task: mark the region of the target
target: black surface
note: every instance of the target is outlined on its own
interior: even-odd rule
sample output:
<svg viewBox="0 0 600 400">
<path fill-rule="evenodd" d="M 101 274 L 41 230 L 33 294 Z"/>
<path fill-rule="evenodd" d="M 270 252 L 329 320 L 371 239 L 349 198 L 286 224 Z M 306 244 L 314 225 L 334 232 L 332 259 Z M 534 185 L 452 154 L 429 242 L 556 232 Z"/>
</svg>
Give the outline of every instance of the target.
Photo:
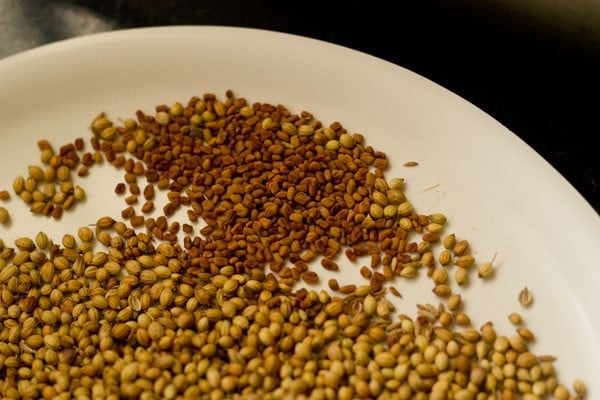
<svg viewBox="0 0 600 400">
<path fill-rule="evenodd" d="M 599 94 L 600 48 L 595 46 L 596 42 L 561 36 L 540 26 L 530 26 L 520 18 L 510 19 L 510 14 L 495 16 L 485 9 L 473 9 L 459 2 L 452 5 L 444 1 L 410 1 L 397 3 L 394 10 L 389 8 L 389 2 L 367 2 L 359 1 L 335 2 L 216 1 L 152 0 L 73 0 L 53 1 L 31 0 L 0 0 L 0 58 L 38 45 L 75 36 L 108 30 L 147 26 L 188 24 L 240 26 L 280 31 L 328 41 L 362 51 L 400 65 L 426 77 L 461 96 L 492 116 L 521 138 L 550 163 L 580 192 L 596 211 L 600 213 L 600 164 L 596 142 L 600 129 Z"/>
</svg>

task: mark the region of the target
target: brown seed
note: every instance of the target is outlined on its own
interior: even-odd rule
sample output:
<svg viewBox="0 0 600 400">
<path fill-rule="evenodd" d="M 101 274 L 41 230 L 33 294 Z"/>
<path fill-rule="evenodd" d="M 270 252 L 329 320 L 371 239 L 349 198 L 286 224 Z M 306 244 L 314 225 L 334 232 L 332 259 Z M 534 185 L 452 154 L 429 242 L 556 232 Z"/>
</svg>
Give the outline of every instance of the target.
<svg viewBox="0 0 600 400">
<path fill-rule="evenodd" d="M 337 271 L 340 269 L 339 268 L 338 264 L 334 261 L 330 259 L 322 259 L 321 264 L 326 270 L 333 271 Z"/>
<path fill-rule="evenodd" d="M 319 278 L 318 274 L 312 271 L 306 271 L 301 274 L 302 279 L 305 283 L 310 284 L 315 284 L 319 282 Z"/>
<path fill-rule="evenodd" d="M 362 277 L 366 279 L 370 279 L 372 276 L 372 270 L 366 266 L 362 266 L 360 269 L 360 273 Z"/>
<path fill-rule="evenodd" d="M 341 286 L 339 289 L 339 292 L 345 294 L 349 294 L 355 292 L 356 288 L 356 285 L 352 284 L 348 284 L 348 285 Z"/>
</svg>

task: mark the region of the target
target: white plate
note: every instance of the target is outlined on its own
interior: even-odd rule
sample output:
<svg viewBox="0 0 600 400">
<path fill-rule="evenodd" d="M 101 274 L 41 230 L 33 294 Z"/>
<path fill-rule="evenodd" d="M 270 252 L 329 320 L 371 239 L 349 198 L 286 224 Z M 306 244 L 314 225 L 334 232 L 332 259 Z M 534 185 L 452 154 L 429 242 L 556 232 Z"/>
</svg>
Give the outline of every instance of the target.
<svg viewBox="0 0 600 400">
<path fill-rule="evenodd" d="M 448 230 L 470 240 L 479 259 L 495 258 L 499 273 L 492 282 L 475 281 L 462 295 L 477 326 L 491 319 L 504 334 L 510 329 L 505 319 L 509 312 L 522 311 L 529 327 L 538 335 L 534 352 L 556 355 L 560 380 L 567 383 L 578 376 L 588 383 L 591 399 L 600 393 L 600 316 L 596 308 L 600 286 L 600 271 L 597 259 L 600 240 L 600 219 L 593 209 L 554 169 L 511 132 L 482 111 L 442 87 L 403 68 L 362 53 L 320 41 L 274 32 L 228 27 L 173 27 L 140 29 L 99 34 L 51 44 L 0 60 L 0 188 L 10 189 L 15 174 L 26 174 L 28 165 L 39 162 L 36 141 L 44 137 L 59 145 L 78 137 L 89 138 L 88 123 L 102 110 L 113 118 L 131 117 L 138 108 L 150 112 L 156 104 L 187 100 L 192 96 L 212 92 L 222 97 L 228 88 L 249 100 L 284 104 L 294 112 L 309 111 L 325 123 L 339 121 L 350 131 L 362 133 L 373 147 L 385 151 L 393 162 L 388 176 L 405 176 L 408 195 L 420 213 L 441 211 L 451 219 Z M 107 214 L 117 215 L 124 203 L 114 198 L 113 189 L 121 174 L 106 168 L 81 181 L 91 200 L 62 217 L 60 224 L 46 218 L 33 218 L 23 204 L 15 200 L 5 205 L 13 214 L 13 222 L 8 228 L 0 226 L 0 235 L 7 243 L 22 235 L 32 236 L 42 229 L 61 235 Z M 399 304 L 402 311 L 414 315 L 416 302 L 435 300 L 425 284 L 399 286 L 405 297 Z M 535 306 L 523 312 L 517 302 L 517 291 L 528 285 L 535 297 Z M 402 167 L 405 161 L 419 161 L 418 168 Z"/>
</svg>

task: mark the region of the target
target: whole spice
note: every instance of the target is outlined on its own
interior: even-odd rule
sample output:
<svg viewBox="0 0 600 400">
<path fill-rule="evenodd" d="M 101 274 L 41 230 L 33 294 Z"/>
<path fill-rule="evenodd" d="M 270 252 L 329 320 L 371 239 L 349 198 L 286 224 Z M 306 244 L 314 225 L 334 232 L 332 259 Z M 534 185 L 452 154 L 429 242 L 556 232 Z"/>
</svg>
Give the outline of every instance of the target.
<svg viewBox="0 0 600 400">
<path fill-rule="evenodd" d="M 559 384 L 547 356 L 535 356 L 527 347 L 534 333 L 522 327 L 511 337 L 498 335 L 490 322 L 475 330 L 462 306 L 461 295 L 452 293 L 447 270 L 454 267 L 457 284 L 465 284 L 474 259 L 467 251 L 469 243 L 450 234 L 443 239 L 444 252 L 434 256 L 447 217 L 440 214 L 419 215 L 404 194 L 402 178 L 384 179 L 387 157 L 366 144 L 363 135 L 350 133 L 337 122 L 325 126 L 306 111 L 295 116 L 283 106 L 248 102 L 228 92 L 223 102 L 211 94 L 193 98 L 186 104 L 158 105 L 152 116 L 141 111 L 118 126 L 101 113 L 91 124 L 93 153 L 83 159 L 88 168 L 106 158 L 108 165 L 125 170 L 119 191 L 131 203 L 120 218 L 106 216 L 55 243 L 45 234 L 17 239 L 13 251 L 1 245 L 0 298 L 4 318 L 0 333 L 3 396 L 9 398 L 55 398 L 67 393 L 79 398 L 336 398 L 343 399 L 364 398 L 518 398 L 523 392 L 540 398 L 551 391 L 558 398 L 571 396 L 566 386 Z M 48 215 L 67 210 L 85 195 L 70 179 L 84 145 L 77 141 L 43 157 L 54 172 L 32 168 L 27 179 L 15 179 L 13 189 L 31 204 L 42 201 L 55 207 Z M 386 296 L 386 290 L 398 293 L 395 278 L 416 278 L 421 268 L 432 279 L 436 296 L 446 297 L 447 305 L 418 305 L 416 319 L 400 314 Z M 336 275 L 341 268 L 334 259 L 343 251 L 351 262 L 368 255 L 370 261 L 359 272 L 367 281 L 340 285 L 334 277 L 327 280 L 331 292 L 297 286 L 319 282 L 312 260 Z M 158 218 L 143 217 L 137 213 L 141 177 L 148 181 L 142 195 L 148 203 L 164 192 L 167 202 Z M 61 180 L 51 199 L 35 185 Z M 180 208 L 184 208 L 190 224 L 175 219 Z M 573 391 L 582 396 L 585 390 L 582 382 L 573 385 Z M 194 236 L 193 224 L 201 219 L 205 223 Z M 51 147 L 41 142 L 42 153 Z"/>
<path fill-rule="evenodd" d="M 5 207 L 0 206 L 0 224 L 4 224 L 7 223 L 10 219 L 10 215 L 8 211 Z"/>
<path fill-rule="evenodd" d="M 533 297 L 530 291 L 527 287 L 525 287 L 519 292 L 518 296 L 518 300 L 521 305 L 525 307 L 530 306 L 533 301 Z"/>
</svg>

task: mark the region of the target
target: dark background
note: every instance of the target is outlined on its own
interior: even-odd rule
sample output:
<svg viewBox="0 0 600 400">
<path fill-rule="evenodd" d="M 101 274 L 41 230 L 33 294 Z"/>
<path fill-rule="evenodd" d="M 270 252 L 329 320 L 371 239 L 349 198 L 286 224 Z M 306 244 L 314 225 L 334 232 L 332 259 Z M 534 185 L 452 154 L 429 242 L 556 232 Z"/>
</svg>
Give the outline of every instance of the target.
<svg viewBox="0 0 600 400">
<path fill-rule="evenodd" d="M 335 43 L 368 53 L 412 70 L 456 93 L 492 116 L 521 138 L 550 163 L 580 192 L 596 211 L 600 214 L 600 174 L 599 147 L 595 142 L 600 131 L 599 73 L 600 69 L 600 34 L 595 31 L 594 14 L 579 10 L 575 17 L 552 20 L 540 11 L 518 12 L 493 5 L 502 2 L 488 1 L 488 6 L 458 0 L 382 2 L 351 1 L 341 2 L 312 1 L 292 2 L 277 1 L 105 0 L 0 0 L 0 58 L 52 41 L 109 30 L 160 25 L 224 25 L 266 29 L 302 35 Z"/>
</svg>

